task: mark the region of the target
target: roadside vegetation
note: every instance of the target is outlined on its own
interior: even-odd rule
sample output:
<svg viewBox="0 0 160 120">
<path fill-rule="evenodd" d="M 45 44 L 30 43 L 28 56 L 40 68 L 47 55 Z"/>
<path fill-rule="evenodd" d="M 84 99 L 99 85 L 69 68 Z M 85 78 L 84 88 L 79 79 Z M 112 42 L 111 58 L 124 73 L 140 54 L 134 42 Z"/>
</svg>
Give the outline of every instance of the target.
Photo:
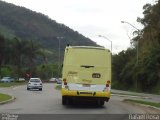
<svg viewBox="0 0 160 120">
<path fill-rule="evenodd" d="M 43 48 L 39 43 L 31 40 L 28 41 L 19 39 L 20 38 L 7 39 L 2 35 L 0 35 L 0 80 L 2 77 L 6 77 L 8 76 L 13 78 L 16 80 L 18 80 L 18 78 L 23 78 L 27 79 L 30 77 L 39 77 L 44 80 L 46 80 L 50 78 L 54 75 L 55 76 L 57 76 L 57 71 L 58 67 L 57 63 L 53 64 L 54 63 L 48 63 L 47 58 L 48 55 L 51 55 L 51 53 Z"/>
<path fill-rule="evenodd" d="M 2 102 L 8 100 L 12 98 L 12 96 L 0 93 L 0 102 Z"/>
<path fill-rule="evenodd" d="M 57 84 L 55 87 L 55 89 L 60 90 L 61 90 L 61 84 Z"/>
<path fill-rule="evenodd" d="M 136 103 L 147 105 L 148 105 L 160 108 L 160 101 L 159 103 L 146 101 L 138 100 L 128 99 L 126 99 L 123 101 Z"/>
<path fill-rule="evenodd" d="M 112 94 L 120 95 L 124 95 L 135 96 L 139 96 L 143 97 L 144 96 L 132 93 L 120 93 L 112 92 Z"/>
<path fill-rule="evenodd" d="M 4 83 L 0 82 L 0 87 L 10 87 L 14 86 L 25 85 L 27 83 L 25 82 L 16 82 Z"/>
<path fill-rule="evenodd" d="M 142 18 L 137 18 L 137 22 L 141 23 L 142 24 L 144 28 L 140 30 L 136 29 L 133 33 L 133 39 L 131 40 L 132 46 L 126 50 L 112 56 L 112 69 L 113 73 L 112 76 L 113 80 L 112 84 L 112 88 L 132 91 L 149 93 L 160 94 L 160 42 L 160 15 L 159 17 L 160 9 L 160 0 L 158 0 L 156 4 L 153 5 L 149 4 L 144 5 L 143 10 L 144 8 L 144 13 L 143 11 L 144 17 Z M 138 48 L 138 53 L 137 51 Z M 138 54 L 138 59 L 137 57 Z"/>
</svg>

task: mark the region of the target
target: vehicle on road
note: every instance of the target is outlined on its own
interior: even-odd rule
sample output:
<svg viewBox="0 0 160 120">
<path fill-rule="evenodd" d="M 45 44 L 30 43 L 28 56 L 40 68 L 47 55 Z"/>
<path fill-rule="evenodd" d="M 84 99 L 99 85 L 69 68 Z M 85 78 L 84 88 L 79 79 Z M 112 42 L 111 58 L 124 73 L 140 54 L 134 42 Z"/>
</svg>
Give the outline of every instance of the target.
<svg viewBox="0 0 160 120">
<path fill-rule="evenodd" d="M 10 83 L 10 82 L 14 82 L 14 79 L 10 77 L 3 77 L 1 80 L 1 82 Z"/>
<path fill-rule="evenodd" d="M 102 47 L 81 46 L 67 46 L 65 50 L 62 75 L 62 91 L 61 89 L 62 97 L 62 104 L 64 105 L 71 101 L 75 99 L 81 100 L 94 101 L 99 105 L 104 105 L 105 100 L 107 103 L 110 98 L 111 80 L 111 53 L 109 50 Z"/>
<path fill-rule="evenodd" d="M 27 85 L 27 90 L 34 89 L 38 89 L 38 90 L 42 91 L 42 86 L 43 88 L 42 82 L 40 78 L 30 78 L 30 79 Z"/>
<path fill-rule="evenodd" d="M 18 81 L 22 82 L 26 80 L 24 78 L 20 78 L 19 77 Z"/>
<path fill-rule="evenodd" d="M 50 77 L 49 82 L 56 82 L 56 78 L 51 78 Z"/>
<path fill-rule="evenodd" d="M 57 84 L 62 84 L 62 79 L 61 78 L 57 78 L 55 79 Z"/>
</svg>

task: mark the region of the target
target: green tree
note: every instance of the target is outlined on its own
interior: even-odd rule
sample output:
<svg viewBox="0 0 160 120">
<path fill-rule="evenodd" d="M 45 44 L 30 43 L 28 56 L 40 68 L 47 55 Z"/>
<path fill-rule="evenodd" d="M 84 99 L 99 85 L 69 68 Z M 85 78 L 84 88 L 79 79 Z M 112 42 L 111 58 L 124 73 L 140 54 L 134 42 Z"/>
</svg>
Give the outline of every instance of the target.
<svg viewBox="0 0 160 120">
<path fill-rule="evenodd" d="M 2 63 L 4 62 L 5 58 L 5 51 L 6 47 L 5 49 L 6 45 L 6 40 L 5 39 L 1 34 L 0 37 L 0 79 L 2 75 L 1 76 Z"/>
<path fill-rule="evenodd" d="M 128 72 L 128 70 L 127 71 L 123 69 L 128 69 L 129 65 L 130 66 L 129 64 L 128 67 L 126 67 L 129 63 L 131 60 L 134 66 L 136 64 L 135 60 L 136 56 L 135 57 L 136 53 L 136 50 L 133 48 L 129 48 L 125 51 L 121 51 L 119 54 L 113 55 L 112 60 L 112 67 L 113 75 L 112 73 L 113 84 L 112 84 L 114 88 L 124 89 L 127 84 L 125 84 L 126 81 L 124 79 L 125 75 L 128 75 L 125 77 L 129 76 L 127 77 L 131 76 L 131 74 L 130 72 L 129 74 L 130 68 Z M 130 83 L 129 81 L 126 83 Z M 129 80 L 131 79 L 126 79 Z"/>
<path fill-rule="evenodd" d="M 41 47 L 40 44 L 37 43 L 31 40 L 30 40 L 26 46 L 25 47 L 25 52 L 24 53 L 27 58 L 28 59 L 27 64 L 29 67 L 30 73 L 31 71 L 34 76 L 35 72 L 36 66 L 35 61 L 37 57 L 37 56 L 42 55 Z"/>
<path fill-rule="evenodd" d="M 11 44 L 12 42 L 12 49 L 13 47 L 12 51 L 12 55 L 13 63 L 16 67 L 16 73 L 18 78 L 22 75 L 22 71 L 21 70 L 23 63 L 23 57 L 26 55 L 24 54 L 27 50 L 25 46 L 27 45 L 27 42 L 22 40 L 15 37 L 12 41 Z"/>
</svg>

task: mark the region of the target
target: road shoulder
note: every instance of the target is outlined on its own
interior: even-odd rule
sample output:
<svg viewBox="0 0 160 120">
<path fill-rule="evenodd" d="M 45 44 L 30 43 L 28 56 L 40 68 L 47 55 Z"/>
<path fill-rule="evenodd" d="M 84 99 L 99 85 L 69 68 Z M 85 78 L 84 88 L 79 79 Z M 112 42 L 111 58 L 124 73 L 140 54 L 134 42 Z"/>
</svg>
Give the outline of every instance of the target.
<svg viewBox="0 0 160 120">
<path fill-rule="evenodd" d="M 137 103 L 129 101 L 128 101 L 124 99 L 122 102 L 135 106 L 140 107 L 146 111 L 147 112 L 152 113 L 156 114 L 155 113 L 159 114 L 160 112 L 160 108 L 149 105 L 141 104 L 142 103 Z"/>
</svg>

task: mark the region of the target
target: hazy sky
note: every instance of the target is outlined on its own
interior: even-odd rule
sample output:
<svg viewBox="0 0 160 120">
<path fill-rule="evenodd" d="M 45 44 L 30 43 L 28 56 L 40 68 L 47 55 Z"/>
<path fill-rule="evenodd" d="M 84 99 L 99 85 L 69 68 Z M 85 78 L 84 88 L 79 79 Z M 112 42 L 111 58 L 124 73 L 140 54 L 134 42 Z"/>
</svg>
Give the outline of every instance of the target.
<svg viewBox="0 0 160 120">
<path fill-rule="evenodd" d="M 48 16 L 52 19 L 57 21 L 58 23 L 62 23 L 74 30 L 77 31 L 87 37 L 101 45 L 106 47 L 106 48 L 110 49 L 111 43 L 107 40 L 103 38 L 98 37 L 98 35 L 102 35 L 107 37 L 108 39 L 112 41 L 113 48 L 113 52 L 116 53 L 122 50 L 128 49 L 126 48 L 130 46 L 130 39 L 128 39 L 133 37 L 132 33 L 135 29 L 129 25 L 127 24 L 122 24 L 121 21 L 126 21 L 130 23 L 139 29 L 143 27 L 140 24 L 136 22 L 137 17 L 143 17 L 143 6 L 147 3 L 154 4 L 154 0 L 3 0 L 10 3 L 14 3 L 16 5 L 23 6 L 30 9 L 34 11 L 40 12 Z"/>
</svg>

